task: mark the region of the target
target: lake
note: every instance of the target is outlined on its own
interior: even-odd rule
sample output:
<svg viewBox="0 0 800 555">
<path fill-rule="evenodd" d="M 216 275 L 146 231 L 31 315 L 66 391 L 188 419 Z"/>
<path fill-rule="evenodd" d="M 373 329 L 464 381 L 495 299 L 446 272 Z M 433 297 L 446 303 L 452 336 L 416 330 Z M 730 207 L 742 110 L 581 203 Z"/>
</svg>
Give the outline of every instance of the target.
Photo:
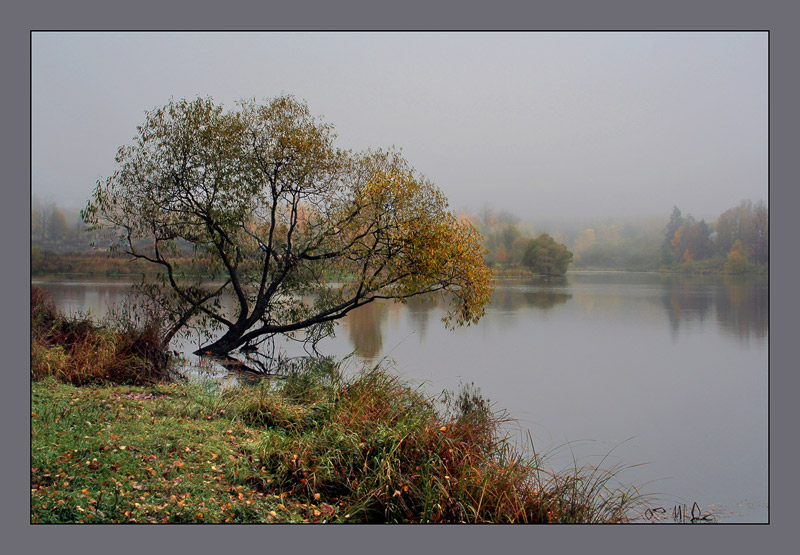
<svg viewBox="0 0 800 555">
<path fill-rule="evenodd" d="M 616 272 L 573 272 L 562 278 L 500 279 L 484 318 L 476 325 L 448 332 L 440 321 L 446 309 L 441 299 L 413 299 L 406 304 L 374 303 L 354 311 L 338 324 L 336 336 L 319 343 L 319 351 L 341 357 L 357 351 L 349 364 L 375 363 L 388 356 L 399 374 L 437 394 L 446 389 L 456 391 L 461 383 L 474 383 L 497 410 L 503 409 L 518 420 L 519 430 L 529 431 L 536 451 L 549 454 L 550 465 L 557 469 L 574 464 L 637 465 L 619 473 L 619 481 L 643 486 L 671 516 L 674 505 L 698 506 L 723 522 L 768 522 L 768 399 L 769 291 L 767 278 L 705 277 Z M 33 280 L 53 293 L 58 308 L 102 316 L 108 307 L 123 300 L 129 285 L 114 281 Z M 190 353 L 197 345 L 176 346 Z"/>
</svg>

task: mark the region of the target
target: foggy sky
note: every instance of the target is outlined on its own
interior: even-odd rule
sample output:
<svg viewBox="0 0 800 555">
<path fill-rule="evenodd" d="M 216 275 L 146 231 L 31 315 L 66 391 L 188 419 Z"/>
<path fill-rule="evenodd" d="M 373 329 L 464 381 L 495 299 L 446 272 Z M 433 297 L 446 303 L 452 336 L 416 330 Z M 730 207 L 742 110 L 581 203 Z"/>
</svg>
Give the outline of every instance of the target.
<svg viewBox="0 0 800 555">
<path fill-rule="evenodd" d="M 83 207 L 97 180 L 113 173 L 116 148 L 131 141 L 146 111 L 178 98 L 210 96 L 230 109 L 238 98 L 267 99 L 286 92 L 308 102 L 311 111 L 335 126 L 340 148 L 399 147 L 412 165 L 442 189 L 453 209 L 477 212 L 486 204 L 513 213 L 525 220 L 637 215 L 669 215 L 673 204 L 698 218 L 713 219 L 743 199 L 768 200 L 768 66 L 766 33 L 607 33 L 34 33 L 32 37 L 32 195 L 70 207 Z"/>
</svg>

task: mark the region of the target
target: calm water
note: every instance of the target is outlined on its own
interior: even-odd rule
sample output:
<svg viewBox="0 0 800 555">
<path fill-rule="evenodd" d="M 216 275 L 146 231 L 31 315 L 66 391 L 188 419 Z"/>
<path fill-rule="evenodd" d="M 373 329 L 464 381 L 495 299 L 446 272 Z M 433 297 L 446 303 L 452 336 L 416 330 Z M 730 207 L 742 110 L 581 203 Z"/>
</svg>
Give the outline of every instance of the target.
<svg viewBox="0 0 800 555">
<path fill-rule="evenodd" d="M 320 351 L 341 356 L 356 350 L 362 362 L 391 358 L 400 374 L 416 382 L 424 382 L 431 393 L 457 389 L 460 383 L 474 382 L 497 409 L 506 409 L 532 437 L 537 452 L 551 452 L 550 461 L 557 468 L 574 463 L 595 463 L 610 453 L 603 466 L 645 464 L 622 471 L 619 479 L 657 495 L 669 515 L 674 505 L 698 503 L 705 511 L 712 511 L 724 522 L 766 522 L 768 518 L 768 280 L 623 273 L 573 273 L 564 278 L 499 281 L 491 304 L 480 324 L 448 332 L 439 321 L 446 311 L 442 301 L 413 300 L 406 305 L 373 303 L 353 312 L 338 325 L 336 337 L 319 344 Z M 127 286 L 121 283 L 44 281 L 61 309 L 101 315 L 126 294 Z"/>
</svg>

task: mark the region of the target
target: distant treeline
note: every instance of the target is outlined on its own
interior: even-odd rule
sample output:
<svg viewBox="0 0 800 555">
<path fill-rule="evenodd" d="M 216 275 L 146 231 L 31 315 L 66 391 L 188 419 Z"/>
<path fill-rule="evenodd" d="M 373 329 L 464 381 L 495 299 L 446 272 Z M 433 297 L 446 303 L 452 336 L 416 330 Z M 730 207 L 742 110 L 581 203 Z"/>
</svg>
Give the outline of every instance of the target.
<svg viewBox="0 0 800 555">
<path fill-rule="evenodd" d="M 573 254 L 572 269 L 609 269 L 644 271 L 669 271 L 698 273 L 715 272 L 740 273 L 750 271 L 766 271 L 768 264 L 768 210 L 763 200 L 756 203 L 747 200 L 724 212 L 714 221 L 697 220 L 690 215 L 684 217 L 677 205 L 669 218 L 621 219 L 584 224 L 563 222 L 542 224 L 541 229 L 529 222 L 522 222 L 515 216 L 508 213 L 495 214 L 490 208 L 484 208 L 479 215 L 465 215 L 484 236 L 484 247 L 488 250 L 484 260 L 496 270 L 509 271 L 525 268 L 524 259 L 525 249 L 531 239 L 545 232 L 557 242 L 566 246 Z"/>
<path fill-rule="evenodd" d="M 73 253 L 90 251 L 92 242 L 99 238 L 87 232 L 87 227 L 80 217 L 79 210 L 60 207 L 53 202 L 43 202 L 34 196 L 31 203 L 31 245 L 41 252 L 56 253 Z"/>
<path fill-rule="evenodd" d="M 727 273 L 743 273 L 754 269 L 767 268 L 769 260 L 768 209 L 763 201 L 753 204 L 750 200 L 740 202 L 739 206 L 725 211 L 716 221 L 709 225 L 704 220 L 696 221 L 690 214 L 684 218 L 678 206 L 674 207 L 664 235 L 661 260 L 662 266 L 667 269 L 687 271 L 717 271 L 721 269 Z"/>
<path fill-rule="evenodd" d="M 714 221 L 697 220 L 691 215 L 684 216 L 676 205 L 668 218 L 617 219 L 587 223 L 569 222 L 533 224 L 508 213 L 496 213 L 486 206 L 478 215 L 462 214 L 484 235 L 485 261 L 490 267 L 503 272 L 521 272 L 538 271 L 531 254 L 537 252 L 533 239 L 559 249 L 552 272 L 557 273 L 568 264 L 574 269 L 609 269 L 644 271 L 713 272 L 742 273 L 752 271 L 766 272 L 768 265 L 768 210 L 764 201 L 743 200 L 739 205 L 724 212 Z M 52 202 L 44 203 L 33 197 L 31 208 L 31 274 L 78 274 L 111 275 L 138 274 L 154 271 L 152 265 L 120 255 L 108 256 L 109 239 L 88 231 L 77 210 L 64 209 Z M 194 261 L 193 271 L 202 271 Z"/>
</svg>

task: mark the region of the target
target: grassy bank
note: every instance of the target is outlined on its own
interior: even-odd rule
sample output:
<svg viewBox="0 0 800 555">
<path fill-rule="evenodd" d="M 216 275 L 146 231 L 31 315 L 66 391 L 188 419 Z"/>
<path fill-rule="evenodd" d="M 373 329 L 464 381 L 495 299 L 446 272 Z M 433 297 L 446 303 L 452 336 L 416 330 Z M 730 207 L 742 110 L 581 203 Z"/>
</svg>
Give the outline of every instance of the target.
<svg viewBox="0 0 800 555">
<path fill-rule="evenodd" d="M 541 460 L 516 448 L 506 437 L 507 418 L 491 409 L 475 388 L 466 388 L 446 400 L 430 397 L 421 389 L 405 383 L 384 366 L 344 374 L 337 362 L 316 360 L 282 378 L 233 389 L 158 380 L 148 351 L 119 351 L 116 346 L 127 344 L 115 330 L 94 329 L 73 341 L 74 346 L 100 333 L 113 348 L 93 367 L 91 352 L 98 348 L 89 343 L 73 350 L 86 353 L 86 370 L 72 373 L 73 364 L 51 364 L 41 353 L 32 355 L 31 414 L 31 521 L 35 523 L 84 522 L 98 523 L 247 522 L 419 523 L 450 522 L 623 522 L 643 509 L 643 502 L 634 488 L 615 487 L 615 472 L 583 467 L 568 473 L 548 473 Z M 32 342 L 33 350 L 63 349 L 63 356 L 72 356 L 55 333 L 49 335 L 42 330 L 65 327 L 56 314 L 49 329 L 37 315 L 35 333 L 51 339 Z M 135 370 L 119 372 L 119 360 L 127 360 Z"/>
</svg>

